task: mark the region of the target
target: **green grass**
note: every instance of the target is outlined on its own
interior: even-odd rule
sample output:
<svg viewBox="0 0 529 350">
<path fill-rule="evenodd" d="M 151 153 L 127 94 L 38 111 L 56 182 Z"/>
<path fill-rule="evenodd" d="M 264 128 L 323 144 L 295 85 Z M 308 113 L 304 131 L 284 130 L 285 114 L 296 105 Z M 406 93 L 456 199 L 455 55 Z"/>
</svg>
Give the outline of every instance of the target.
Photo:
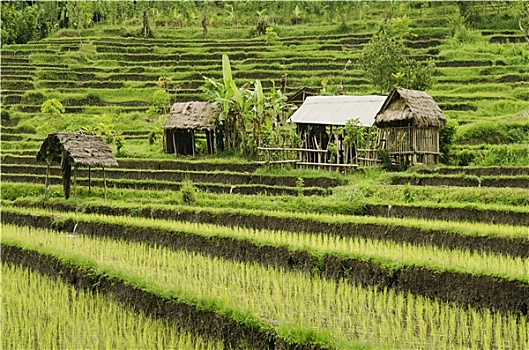
<svg viewBox="0 0 529 350">
<path fill-rule="evenodd" d="M 146 245 L 80 237 L 75 242 L 67 235 L 35 230 L 33 235 L 21 232 L 14 237 L 5 240 L 7 244 L 24 246 L 30 249 L 49 253 L 79 265 L 90 266 L 95 273 L 118 277 L 158 294 L 182 300 L 211 300 L 224 315 L 228 312 L 247 315 L 248 319 L 259 319 L 276 324 L 275 329 L 279 335 L 288 338 L 303 332 L 313 331 L 318 341 L 340 348 L 358 347 L 358 340 L 371 343 L 378 348 L 402 348 L 414 343 L 418 347 L 446 348 L 455 346 L 480 347 L 490 343 L 495 333 L 495 341 L 523 348 L 527 344 L 525 316 L 519 323 L 513 322 L 512 316 L 460 308 L 423 298 L 387 290 L 364 288 L 343 282 L 327 281 L 301 273 L 265 268 L 255 264 L 231 262 L 184 252 L 175 252 Z M 77 249 L 71 250 L 74 243 Z"/>
<path fill-rule="evenodd" d="M 73 120 L 67 115 L 58 123 L 46 123 L 46 118 L 40 113 L 25 113 L 19 112 L 29 101 L 10 107 L 14 116 L 37 127 L 40 135 L 57 130 L 77 130 L 79 126 L 89 124 L 91 116 L 105 114 L 110 115 L 118 130 L 151 130 L 164 122 L 165 116 L 145 117 L 145 111 L 133 111 L 118 104 L 138 101 L 149 105 L 155 88 L 154 84 L 159 76 L 164 75 L 172 78 L 175 89 L 171 99 L 202 99 L 202 94 L 196 89 L 203 83 L 201 76 L 221 78 L 220 51 L 231 54 L 236 82 L 240 85 L 255 77 L 261 78 L 264 86 L 274 80 L 279 85 L 279 74 L 288 74 L 289 92 L 303 86 L 320 87 L 322 79 L 329 79 L 328 93 L 335 93 L 341 80 L 347 94 L 371 94 L 379 92 L 366 81 L 362 82 L 364 72 L 353 64 L 344 69 L 348 60 L 356 61 L 361 49 L 354 40 L 366 41 L 377 28 L 383 17 L 407 15 L 411 22 L 411 32 L 420 35 L 413 41 L 439 40 L 440 44 L 427 49 L 436 49 L 440 52 L 432 56 L 440 65 L 460 61 L 489 62 L 493 65 L 470 67 L 439 67 L 432 87 L 428 92 L 447 108 L 445 115 L 459 123 L 460 134 L 466 133 L 466 129 L 487 122 L 504 125 L 515 119 L 522 122 L 527 118 L 522 113 L 529 110 L 529 96 L 526 91 L 529 56 L 525 43 L 492 44 L 487 40 L 494 35 L 504 35 L 504 26 L 485 35 L 467 28 L 466 40 L 462 43 L 448 35 L 456 6 L 442 4 L 414 5 L 349 4 L 354 11 L 342 14 L 340 21 L 335 15 L 318 16 L 302 9 L 306 22 L 297 26 L 288 25 L 290 19 L 270 13 L 270 24 L 282 39 L 275 45 L 267 45 L 264 36 L 255 37 L 249 33 L 256 25 L 251 21 L 242 23 L 243 17 L 238 16 L 237 26 L 219 14 L 214 13 L 208 39 L 201 38 L 202 33 L 200 23 L 187 23 L 186 27 L 166 28 L 160 23 L 152 23 L 156 39 L 128 38 L 122 37 L 139 30 L 140 24 L 135 18 L 129 21 L 130 29 L 124 24 L 115 26 L 101 25 L 80 31 L 64 30 L 57 32 L 55 37 L 23 45 L 8 45 L 3 48 L 3 54 L 7 60 L 16 55 L 29 57 L 32 67 L 36 67 L 35 88 L 30 92 L 41 93 L 47 98 L 57 98 L 73 102 L 92 96 L 112 106 L 105 107 L 97 106 L 100 102 L 83 106 Z M 132 145 L 123 151 L 127 156 L 154 157 L 158 154 L 145 145 Z M 96 88 L 98 81 L 119 83 L 121 89 Z M 501 158 L 488 157 L 479 164 L 501 164 Z M 77 76 L 86 77 L 86 73 L 94 74 L 93 78 L 80 81 Z M 424 49 L 418 49 L 418 56 L 427 57 Z M 524 163 L 525 157 L 513 160 L 517 164 Z M 137 79 L 137 75 L 148 77 L 147 81 Z M 522 81 L 510 82 L 510 75 Z M 69 50 L 57 55 L 63 47 Z M 305 68 L 318 65 L 314 71 Z M 45 65 L 53 65 L 61 69 L 50 68 Z M 456 142 L 466 143 L 463 137 Z M 173 46 L 175 41 L 180 43 L 178 47 Z M 456 110 L 465 107 L 473 110 Z M 516 140 L 517 145 L 525 142 Z"/>
<path fill-rule="evenodd" d="M 2 263 L 2 319 L 10 321 L 1 323 L 3 349 L 32 348 L 151 348 L 196 349 L 225 349 L 222 342 L 203 338 L 180 327 L 172 321 L 156 319 L 147 316 L 142 312 L 135 311 L 132 305 L 122 306 L 107 296 L 82 290 L 66 284 L 59 278 L 46 277 L 30 270 Z"/>
<path fill-rule="evenodd" d="M 314 197 L 290 197 L 284 196 L 275 201 L 266 200 L 259 206 L 233 204 L 237 202 L 254 202 L 267 196 L 215 195 L 210 195 L 211 201 L 204 201 L 202 192 L 195 194 L 196 202 L 193 207 L 183 205 L 181 195 L 177 192 L 160 202 L 153 198 L 161 192 L 141 190 L 142 196 L 130 198 L 131 190 L 110 190 L 107 194 L 108 200 L 112 201 L 110 205 L 118 207 L 122 206 L 135 208 L 141 206 L 166 209 L 176 212 L 180 209 L 225 213 L 233 212 L 242 215 L 250 215 L 265 216 L 313 221 L 325 223 L 338 227 L 343 224 L 371 224 L 396 228 L 400 226 L 407 227 L 414 227 L 421 230 L 439 230 L 463 235 L 483 237 L 491 236 L 527 238 L 527 228 L 515 226 L 501 225 L 491 225 L 487 223 L 452 222 L 432 219 L 394 218 L 359 216 L 340 214 L 313 204 L 312 208 L 303 204 L 309 200 L 314 203 Z M 37 202 L 41 201 L 43 192 L 42 187 L 34 186 L 27 186 L 34 189 L 28 191 L 28 188 L 19 189 L 23 186 L 14 186 L 6 190 L 5 201 L 25 197 Z M 87 206 L 109 205 L 102 201 L 102 190 L 93 189 L 92 193 L 96 198 L 91 200 L 83 199 L 82 206 Z M 56 197 L 49 203 L 64 201 L 59 186 L 50 188 L 52 197 Z M 345 210 L 354 213 L 359 211 L 359 204 L 352 204 Z M 84 197 L 83 192 L 87 193 L 87 189 L 78 189 L 78 200 Z M 282 198 L 290 198 L 289 202 L 280 203 Z M 73 198 L 68 201 L 76 205 Z M 522 208 L 520 212 L 526 212 Z"/>
<path fill-rule="evenodd" d="M 202 224 L 168 221 L 156 219 L 112 216 L 105 216 L 96 214 L 66 213 L 54 212 L 64 220 L 72 220 L 76 223 L 95 223 L 105 225 L 124 232 L 124 239 L 134 240 L 133 236 L 126 233 L 128 227 L 139 229 L 152 229 L 164 232 L 181 234 L 193 236 L 232 238 L 241 241 L 248 241 L 259 246 L 285 247 L 292 251 L 307 251 L 315 257 L 322 257 L 326 255 L 336 255 L 343 259 L 351 259 L 365 261 L 372 261 L 390 271 L 395 271 L 402 268 L 413 266 L 439 271 L 451 271 L 468 274 L 491 275 L 508 279 L 529 282 L 529 259 L 526 259 L 464 249 L 448 249 L 429 246 L 423 246 L 354 237 L 343 237 L 332 235 L 327 235 L 281 231 L 258 230 L 246 228 L 229 228 L 208 224 Z M 14 212 L 51 217 L 51 213 L 33 208 L 25 211 L 20 209 L 4 208 L 4 212 Z M 520 228 L 511 229 L 497 225 L 496 231 L 501 233 L 514 232 Z M 465 225 L 470 228 L 476 225 Z"/>
</svg>

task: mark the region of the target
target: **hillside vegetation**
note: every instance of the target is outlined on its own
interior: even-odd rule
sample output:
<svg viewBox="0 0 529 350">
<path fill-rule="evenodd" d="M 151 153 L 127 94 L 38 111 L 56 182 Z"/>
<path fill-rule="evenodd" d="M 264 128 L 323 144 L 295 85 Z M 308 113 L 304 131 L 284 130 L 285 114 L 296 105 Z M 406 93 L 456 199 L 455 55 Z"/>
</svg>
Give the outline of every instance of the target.
<svg viewBox="0 0 529 350">
<path fill-rule="evenodd" d="M 101 347 L 219 349 L 529 349 L 529 269 L 529 33 L 529 2 L 469 2 L 201 1 L 89 1 L 2 2 L 1 243 L 2 273 L 8 282 L 1 305 L 2 348 L 79 348 L 101 343 Z M 272 166 L 234 150 L 216 155 L 178 156 L 163 153 L 162 128 L 172 102 L 201 100 L 213 94 L 203 86 L 220 86 L 231 92 L 241 87 L 251 102 L 270 96 L 280 100 L 305 86 L 323 94 L 380 94 L 393 87 L 377 83 L 366 69 L 366 48 L 373 48 L 372 37 L 395 36 L 407 71 L 394 71 L 390 85 L 417 76 L 444 111 L 449 121 L 441 133 L 444 166 L 417 166 L 396 173 L 380 167 L 352 167 L 342 172 Z M 98 134 L 110 145 L 118 161 L 118 168 L 83 166 L 76 160 L 69 174 L 67 165 L 37 160 L 37 152 L 48 132 L 64 130 Z M 258 135 L 269 133 L 267 141 L 295 136 L 292 126 L 272 127 L 272 112 L 254 110 L 232 129 L 242 129 L 242 151 Z M 235 82 L 224 77 L 229 61 Z M 86 151 L 94 151 L 94 144 L 84 143 Z M 230 93 L 214 91 L 228 100 Z"/>
<path fill-rule="evenodd" d="M 120 156 L 147 157 L 162 157 L 161 130 L 171 102 L 206 99 L 200 87 L 204 85 L 204 77 L 222 78 L 221 54 L 229 55 L 237 86 L 258 78 L 266 90 L 283 86 L 287 96 L 303 87 L 317 88 L 324 94 L 335 94 L 341 87 L 346 94 L 377 94 L 381 92 L 366 78 L 364 70 L 358 63 L 363 47 L 384 22 L 392 23 L 405 32 L 406 43 L 417 60 L 432 60 L 436 66 L 431 88 L 426 91 L 439 103 L 449 120 L 449 126 L 456 128 L 455 146 L 449 161 L 456 165 L 529 165 L 529 48 L 509 4 L 478 4 L 464 8 L 453 3 L 348 3 L 259 2 L 249 5 L 234 3 L 219 4 L 163 3 L 156 5 L 139 4 L 121 8 L 128 16 L 113 14 L 110 3 L 97 10 L 102 16 L 97 24 L 88 18 L 87 23 L 71 20 L 67 29 L 57 22 L 44 39 L 21 44 L 11 44 L 2 46 L 2 125 L 21 135 L 12 145 L 9 137 L 3 139 L 3 149 L 13 151 L 35 150 L 44 135 L 57 130 L 78 131 L 82 129 L 103 134 L 123 134 Z M 150 32 L 146 38 L 142 12 L 143 8 Z M 56 99 L 64 109 L 52 106 Z"/>
</svg>

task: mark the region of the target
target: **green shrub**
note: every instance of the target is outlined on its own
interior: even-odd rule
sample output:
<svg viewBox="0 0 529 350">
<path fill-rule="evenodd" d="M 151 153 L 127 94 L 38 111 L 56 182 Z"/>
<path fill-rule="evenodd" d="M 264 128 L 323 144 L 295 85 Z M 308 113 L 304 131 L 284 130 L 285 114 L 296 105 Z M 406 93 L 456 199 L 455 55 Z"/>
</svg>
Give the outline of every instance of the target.
<svg viewBox="0 0 529 350">
<path fill-rule="evenodd" d="M 527 142 L 529 138 L 529 122 L 525 123 L 500 123 L 488 121 L 483 122 L 478 122 L 461 128 L 460 132 L 457 137 L 458 144 L 477 144 L 481 143 L 494 144 L 505 144 Z"/>
<path fill-rule="evenodd" d="M 11 117 L 10 113 L 7 109 L 3 108 L 0 108 L 0 116 L 2 124 L 4 124 L 10 121 Z"/>
<path fill-rule="evenodd" d="M 269 45 L 274 45 L 279 42 L 280 39 L 278 34 L 276 33 L 272 27 L 267 27 L 266 29 L 265 40 L 268 46 Z"/>
<path fill-rule="evenodd" d="M 167 113 L 170 102 L 170 96 L 164 89 L 160 89 L 155 91 L 153 95 L 151 104 L 154 109 L 157 113 L 161 113 L 165 114 Z"/>
<path fill-rule="evenodd" d="M 448 164 L 450 161 L 450 157 L 452 150 L 452 145 L 455 139 L 457 123 L 449 122 L 444 127 L 440 129 L 439 133 L 439 137 L 440 159 L 441 163 Z"/>
<path fill-rule="evenodd" d="M 36 133 L 36 129 L 34 125 L 28 121 L 23 123 L 22 123 L 15 127 L 15 132 L 23 134 L 34 134 Z"/>
<path fill-rule="evenodd" d="M 196 195 L 197 190 L 193 184 L 190 180 L 186 180 L 182 182 L 180 190 L 181 201 L 184 205 L 185 204 L 191 205 L 196 204 L 197 200 Z"/>
<path fill-rule="evenodd" d="M 113 138 L 113 140 L 116 146 L 118 155 L 121 154 L 122 147 L 124 146 L 125 140 L 124 136 L 120 133 L 116 133 Z"/>
<path fill-rule="evenodd" d="M 462 149 L 464 150 L 459 150 L 454 152 L 452 159 L 452 163 L 455 165 L 462 166 L 468 166 L 472 164 L 474 160 L 475 156 L 475 153 L 467 149 Z"/>
<path fill-rule="evenodd" d="M 60 114 L 65 112 L 65 109 L 62 104 L 58 99 L 50 99 L 45 101 L 44 101 L 41 106 L 41 112 L 46 113 L 56 114 Z"/>
<path fill-rule="evenodd" d="M 299 196 L 303 196 L 304 180 L 302 177 L 298 177 L 296 183 L 296 187 L 297 195 Z"/>
<path fill-rule="evenodd" d="M 480 166 L 525 166 L 529 165 L 529 147 L 526 145 L 518 145 L 495 145 L 484 147 L 476 153 L 474 164 Z"/>
<path fill-rule="evenodd" d="M 26 92 L 23 96 L 22 101 L 25 104 L 31 105 L 35 105 L 42 104 L 46 99 L 46 95 L 39 91 L 35 91 L 31 90 Z"/>
</svg>

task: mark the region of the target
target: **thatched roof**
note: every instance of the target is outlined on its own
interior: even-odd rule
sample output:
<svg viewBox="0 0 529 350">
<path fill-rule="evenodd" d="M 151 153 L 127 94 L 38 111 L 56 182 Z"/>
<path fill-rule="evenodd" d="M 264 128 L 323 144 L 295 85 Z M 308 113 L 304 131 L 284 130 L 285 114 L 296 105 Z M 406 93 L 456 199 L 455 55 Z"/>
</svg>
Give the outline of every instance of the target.
<svg viewBox="0 0 529 350">
<path fill-rule="evenodd" d="M 93 135 L 88 135 L 72 132 L 56 132 L 48 135 L 42 144 L 37 156 L 37 161 L 45 161 L 48 154 L 55 160 L 60 159 L 63 149 L 68 155 L 74 164 L 86 166 L 116 167 L 118 164 L 114 157 L 110 148 L 99 136 Z"/>
<path fill-rule="evenodd" d="M 299 89 L 295 92 L 288 98 L 286 102 L 289 103 L 293 104 L 300 105 L 304 102 L 306 98 L 310 96 L 314 96 L 318 95 L 318 89 L 314 88 L 302 87 L 304 88 Z"/>
<path fill-rule="evenodd" d="M 394 126 L 411 125 L 421 127 L 443 127 L 446 123 L 446 119 L 443 113 L 433 98 L 425 92 L 400 88 L 396 88 L 390 94 L 377 115 L 374 122 L 378 126 Z"/>
<path fill-rule="evenodd" d="M 215 121 L 213 117 L 221 111 L 217 108 L 214 108 L 210 102 L 190 101 L 192 102 L 186 102 L 174 103 L 170 111 L 170 116 L 166 121 L 164 125 L 164 130 L 173 129 L 204 130 L 211 130 L 215 128 Z"/>
</svg>

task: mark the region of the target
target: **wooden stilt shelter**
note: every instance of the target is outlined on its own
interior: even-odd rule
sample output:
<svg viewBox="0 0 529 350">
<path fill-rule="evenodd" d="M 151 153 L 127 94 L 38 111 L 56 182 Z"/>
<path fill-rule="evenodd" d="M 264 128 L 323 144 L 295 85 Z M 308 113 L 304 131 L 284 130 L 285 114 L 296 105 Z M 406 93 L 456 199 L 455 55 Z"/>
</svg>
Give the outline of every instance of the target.
<svg viewBox="0 0 529 350">
<path fill-rule="evenodd" d="M 197 146 L 198 140 L 205 140 L 206 150 L 207 154 L 214 154 L 217 150 L 217 128 L 215 118 L 220 112 L 219 108 L 214 108 L 210 102 L 195 101 L 174 103 L 171 108 L 170 115 L 164 125 L 164 152 L 176 155 L 178 154 L 195 156 L 198 152 Z"/>
<path fill-rule="evenodd" d="M 430 164 L 438 162 L 439 154 L 439 130 L 446 125 L 446 119 L 442 111 L 432 97 L 423 91 L 395 88 L 390 94 L 375 118 L 375 124 L 378 129 L 377 139 L 380 148 L 387 150 L 388 156 L 402 164 Z"/>
<path fill-rule="evenodd" d="M 105 177 L 105 167 L 116 167 L 118 164 L 114 157 L 110 148 L 99 136 L 70 132 L 56 132 L 48 135 L 42 144 L 37 156 L 37 161 L 46 161 L 47 167 L 45 185 L 45 196 L 48 192 L 49 178 L 49 168 L 53 162 L 60 162 L 62 171 L 64 196 L 67 200 L 69 198 L 71 181 L 72 165 L 74 169 L 74 195 L 76 195 L 76 171 L 79 166 L 87 166 L 89 170 L 93 167 L 101 166 L 103 170 L 103 174 Z M 105 200 L 106 198 L 106 180 L 105 182 Z"/>
</svg>

